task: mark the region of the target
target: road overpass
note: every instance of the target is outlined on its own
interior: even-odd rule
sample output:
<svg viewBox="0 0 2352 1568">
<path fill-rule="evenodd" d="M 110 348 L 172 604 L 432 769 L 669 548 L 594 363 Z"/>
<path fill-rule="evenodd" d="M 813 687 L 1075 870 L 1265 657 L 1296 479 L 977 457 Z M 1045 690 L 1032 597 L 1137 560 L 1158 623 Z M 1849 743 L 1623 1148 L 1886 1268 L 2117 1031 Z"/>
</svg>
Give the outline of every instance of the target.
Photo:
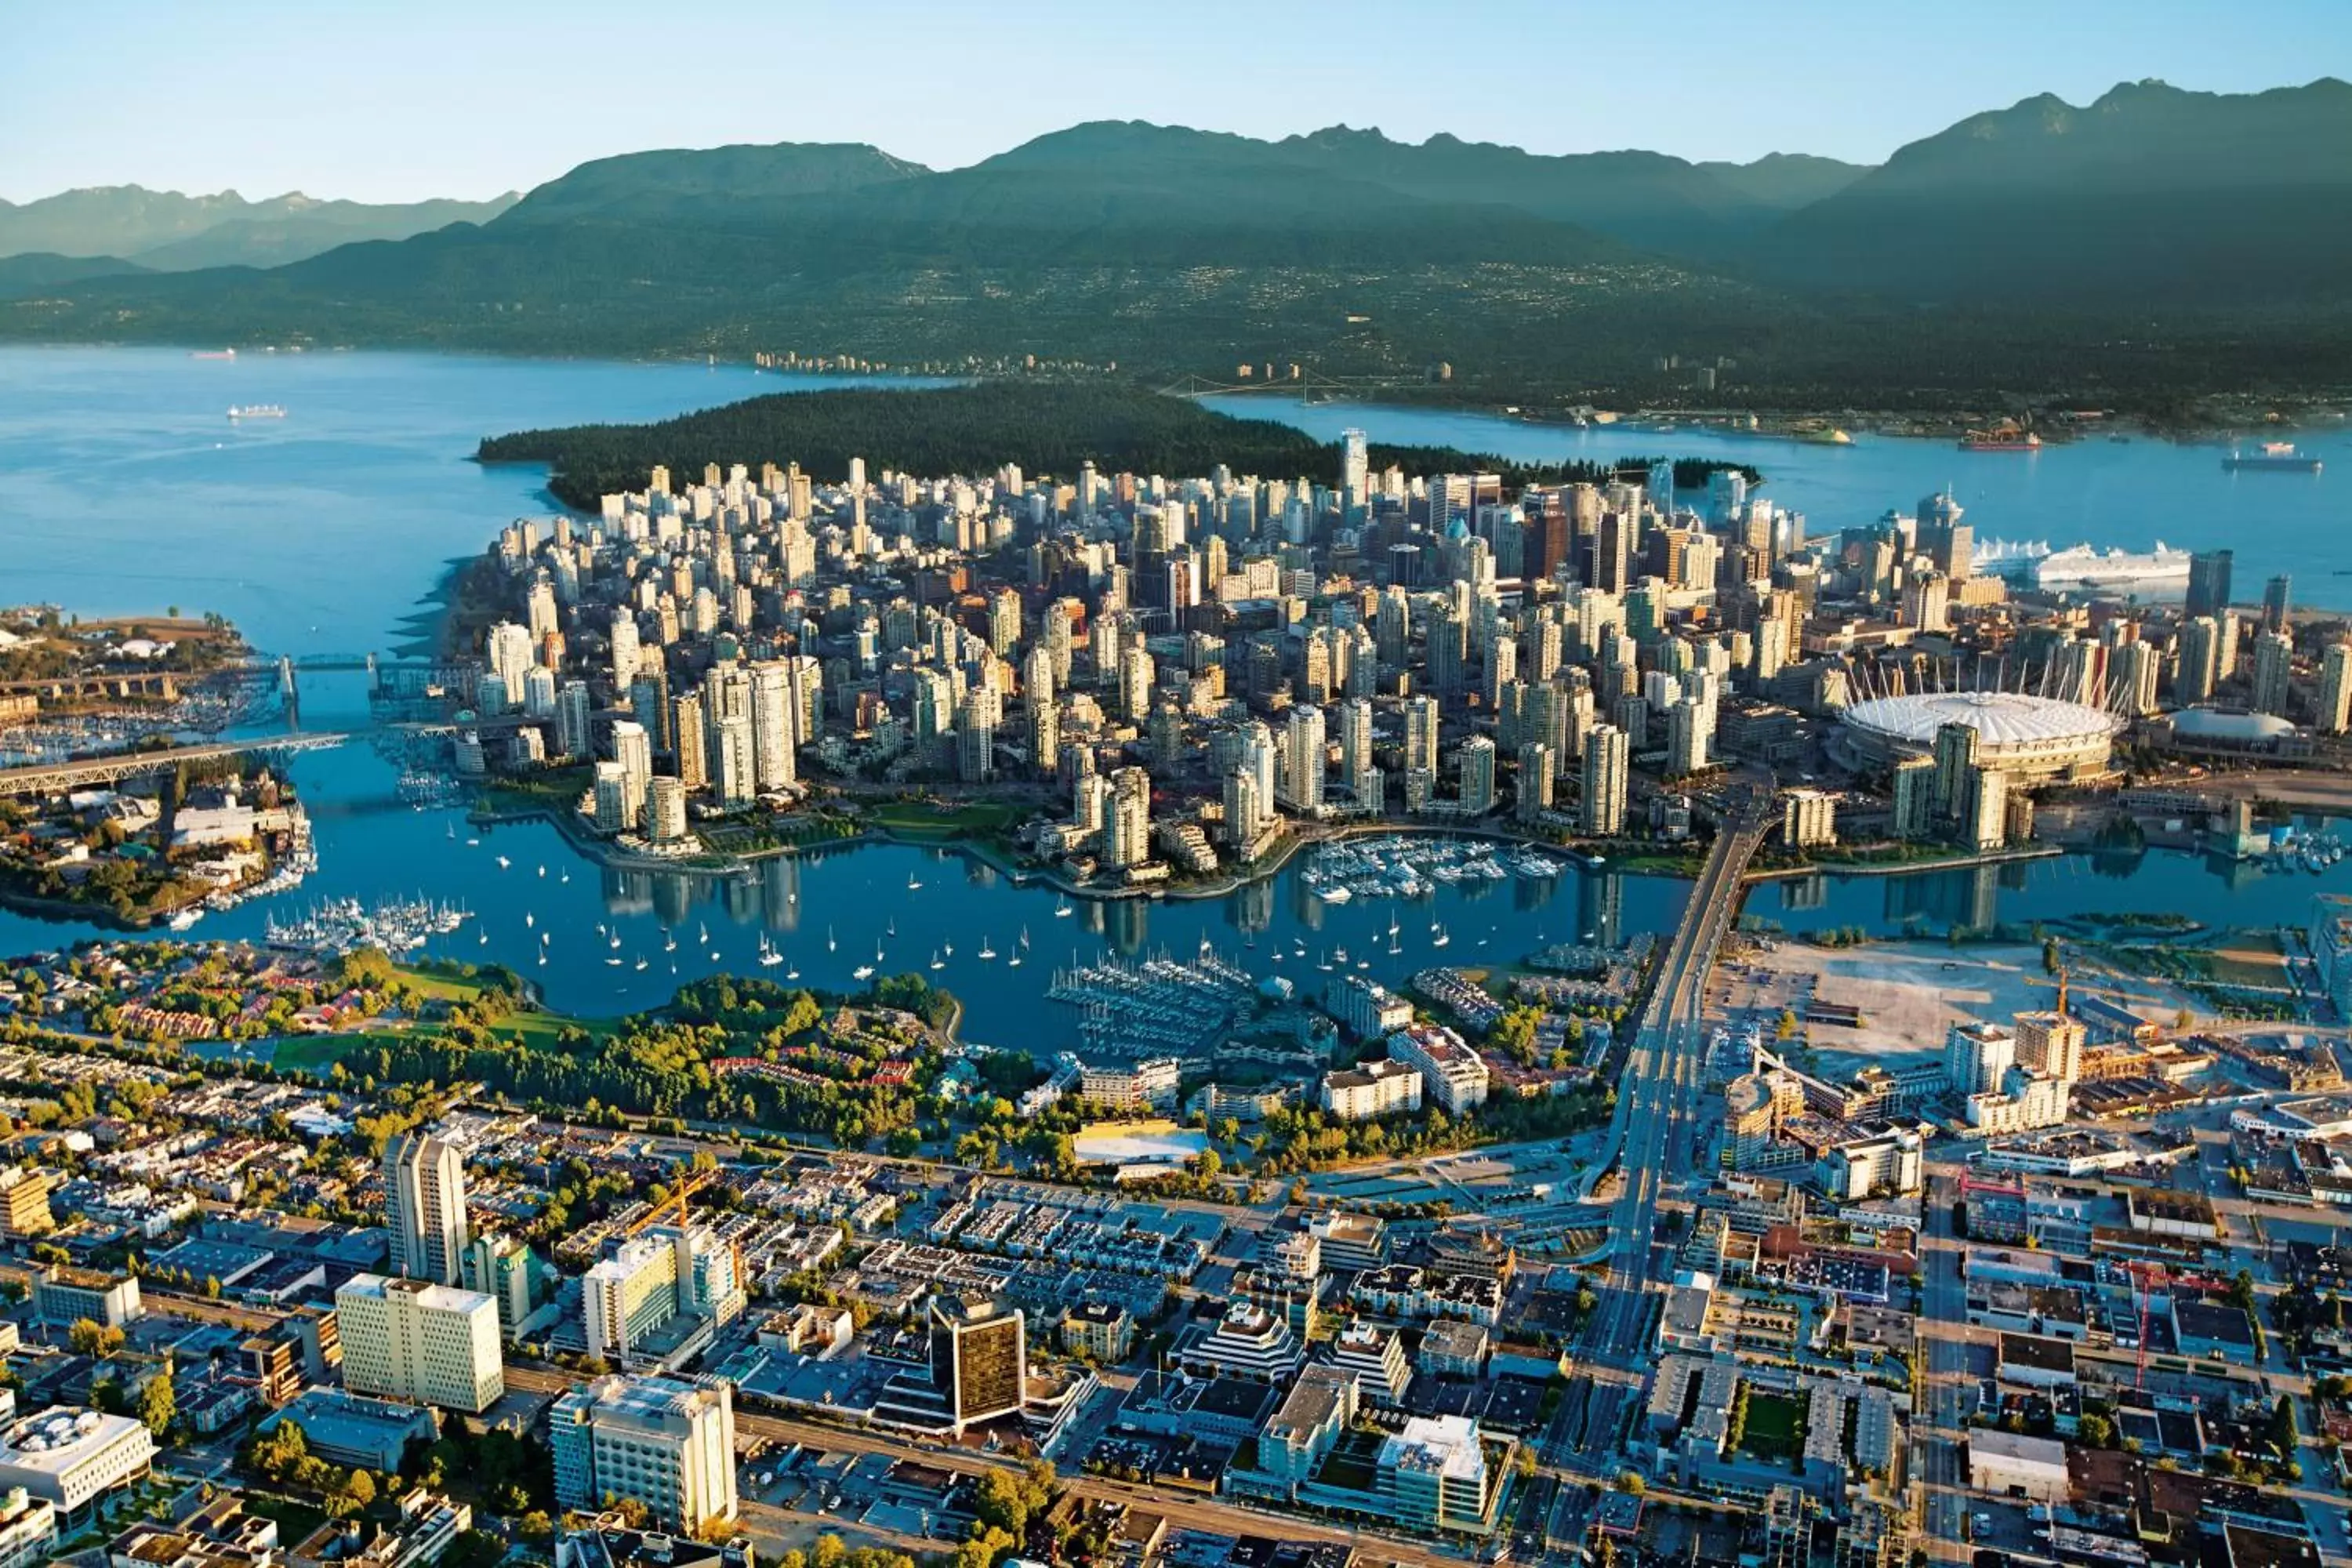
<svg viewBox="0 0 2352 1568">
<path fill-rule="evenodd" d="M 339 746 L 352 737 L 339 731 L 294 731 L 244 740 L 121 752 L 0 770 L 0 796 L 47 794 L 169 772 L 184 763 L 253 753 L 285 754 Z"/>
<path fill-rule="evenodd" d="M 1589 1465 L 1614 1444 L 1649 1368 L 1650 1316 L 1658 1288 L 1671 1279 L 1673 1252 L 1654 1241 L 1657 1205 L 1672 1171 L 1691 1168 L 1704 1049 L 1703 1012 L 1708 977 L 1739 906 L 1743 874 L 1768 830 L 1769 794 L 1759 790 L 1735 802 L 1725 817 L 1671 943 L 1663 955 L 1619 1079 L 1612 1142 L 1622 1189 L 1609 1214 L 1613 1247 L 1577 1352 L 1591 1384 L 1585 1400 L 1567 1401 L 1545 1440 L 1545 1458 L 1559 1465 L 1580 1458 Z"/>
</svg>

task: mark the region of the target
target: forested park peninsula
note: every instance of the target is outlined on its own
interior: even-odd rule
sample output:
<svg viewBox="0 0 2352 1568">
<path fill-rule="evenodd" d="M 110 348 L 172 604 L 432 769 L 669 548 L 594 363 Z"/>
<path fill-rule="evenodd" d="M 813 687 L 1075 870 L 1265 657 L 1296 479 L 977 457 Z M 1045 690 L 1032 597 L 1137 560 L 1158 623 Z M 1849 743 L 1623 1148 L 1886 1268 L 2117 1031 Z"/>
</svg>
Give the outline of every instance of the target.
<svg viewBox="0 0 2352 1568">
<path fill-rule="evenodd" d="M 650 424 L 602 424 L 514 433 L 483 439 L 476 455 L 481 462 L 548 464 L 550 492 L 570 507 L 593 511 L 604 494 L 643 489 L 656 465 L 680 477 L 698 475 L 707 465 L 793 461 L 824 482 L 845 479 L 852 458 L 863 458 L 870 473 L 982 474 L 1013 463 L 1031 475 L 1073 476 L 1089 460 L 1102 472 L 1198 474 L 1223 464 L 1234 473 L 1339 482 L 1342 449 L 1279 422 L 1235 417 L 1138 387 L 998 380 L 938 388 L 859 388 L 766 395 Z M 1368 450 L 1374 471 L 1395 465 L 1410 472 L 1498 473 L 1513 487 L 1539 482 L 1604 481 L 1621 468 L 1646 468 L 1651 458 L 1631 456 L 1617 463 L 1530 464 L 1447 447 L 1373 445 Z M 1718 468 L 1738 467 L 1755 483 L 1762 478 L 1753 468 L 1706 459 L 1675 460 L 1676 484 L 1695 488 Z"/>
</svg>

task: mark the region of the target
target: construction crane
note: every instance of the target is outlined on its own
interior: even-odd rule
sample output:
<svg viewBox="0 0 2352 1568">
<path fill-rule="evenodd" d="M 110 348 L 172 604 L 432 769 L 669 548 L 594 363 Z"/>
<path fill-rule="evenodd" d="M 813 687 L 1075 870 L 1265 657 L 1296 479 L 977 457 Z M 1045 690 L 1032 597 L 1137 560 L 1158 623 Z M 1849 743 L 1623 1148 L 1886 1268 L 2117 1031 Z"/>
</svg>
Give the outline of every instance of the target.
<svg viewBox="0 0 2352 1568">
<path fill-rule="evenodd" d="M 655 1225 L 662 1223 L 674 1206 L 677 1212 L 675 1223 L 682 1226 L 688 1221 L 688 1199 L 717 1178 L 718 1171 L 714 1168 L 688 1172 L 680 1177 L 668 1194 L 623 1227 L 623 1235 L 632 1237 Z"/>
<path fill-rule="evenodd" d="M 634 1237 L 660 1223 L 675 1209 L 675 1224 L 683 1229 L 689 1222 L 688 1204 L 690 1197 L 719 1179 L 720 1173 L 718 1167 L 684 1171 L 669 1194 L 623 1227 L 624 1237 Z M 736 1288 L 744 1289 L 745 1268 L 740 1235 L 726 1238 Z"/>
</svg>

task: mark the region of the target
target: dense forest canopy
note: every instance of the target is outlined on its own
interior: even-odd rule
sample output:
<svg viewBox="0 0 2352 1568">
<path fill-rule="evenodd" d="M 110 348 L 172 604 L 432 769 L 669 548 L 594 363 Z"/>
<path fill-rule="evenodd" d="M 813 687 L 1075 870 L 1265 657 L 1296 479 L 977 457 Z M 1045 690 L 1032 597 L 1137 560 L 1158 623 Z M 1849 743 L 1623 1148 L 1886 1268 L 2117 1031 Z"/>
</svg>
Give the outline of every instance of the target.
<svg viewBox="0 0 2352 1568">
<path fill-rule="evenodd" d="M 845 479 L 852 458 L 864 458 L 870 474 L 897 469 L 924 476 L 991 473 L 1010 462 L 1029 477 L 1072 478 L 1089 460 L 1104 474 L 1205 475 L 1222 464 L 1234 474 L 1338 482 L 1341 449 L 1277 421 L 1234 418 L 1182 399 L 1111 384 L 992 383 L 930 389 L 848 389 L 762 396 L 652 424 L 585 426 L 486 437 L 477 454 L 483 462 L 546 462 L 552 493 L 571 507 L 593 511 L 602 494 L 644 489 L 652 468 L 662 465 L 679 485 L 698 480 L 706 466 L 795 462 L 825 483 Z M 1603 480 L 1622 467 L 1646 467 L 1649 458 L 1630 458 L 1618 464 L 1528 464 L 1450 447 L 1372 445 L 1369 458 L 1375 472 L 1394 465 L 1409 474 L 1499 473 L 1513 486 L 1548 480 Z M 1694 487 L 1724 463 L 1677 458 L 1676 483 Z"/>
</svg>

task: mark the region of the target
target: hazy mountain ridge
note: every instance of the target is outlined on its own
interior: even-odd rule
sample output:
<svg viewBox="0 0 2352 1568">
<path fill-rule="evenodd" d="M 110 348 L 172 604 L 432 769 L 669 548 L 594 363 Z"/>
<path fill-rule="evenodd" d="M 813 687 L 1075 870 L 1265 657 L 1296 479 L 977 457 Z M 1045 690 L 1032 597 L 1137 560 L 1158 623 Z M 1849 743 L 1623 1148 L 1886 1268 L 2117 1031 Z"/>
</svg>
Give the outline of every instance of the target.
<svg viewBox="0 0 2352 1568">
<path fill-rule="evenodd" d="M 2158 82 L 2123 83 L 2081 109 L 2046 94 L 1971 118 L 1898 151 L 1885 164 L 1783 220 L 1755 249 L 1765 274 L 1810 286 L 1865 289 L 1918 298 L 2126 299 L 2174 307 L 2280 294 L 2340 297 L 2352 292 L 2352 269 L 2342 265 L 2352 223 L 2352 85 L 2324 78 L 2306 86 L 2240 96 L 2189 92 Z"/>
<path fill-rule="evenodd" d="M 1886 405 L 2033 387 L 2174 389 L 2352 381 L 2352 87 L 2330 81 L 2238 97 L 2126 83 L 2080 110 L 2045 96 L 1966 120 L 1870 169 L 1796 154 L 1708 165 L 1638 151 L 1550 156 L 1443 135 L 1414 144 L 1341 125 L 1276 142 L 1133 121 L 1094 121 L 1045 135 L 962 170 L 930 171 L 865 144 L 745 145 L 597 159 L 537 188 L 490 221 L 341 247 L 278 268 L 61 278 L 0 308 L 0 336 L 417 343 L 543 353 L 730 353 L 770 348 L 907 362 L 1043 356 L 1229 380 L 1239 363 L 1299 362 L 1328 373 L 1411 382 L 1444 365 L 1502 394 L 1688 391 L 1699 366 L 1722 366 L 1717 389 L 1831 406 L 1865 395 Z"/>
<path fill-rule="evenodd" d="M 313 198 L 298 192 L 250 202 L 233 190 L 196 195 L 126 185 L 75 189 L 21 205 L 0 201 L 0 258 L 36 253 L 133 260 L 150 270 L 176 270 L 230 265 L 277 266 L 355 241 L 402 238 L 457 222 L 485 223 L 499 216 L 520 198 L 514 192 L 483 202 L 439 199 L 406 204 L 373 204 Z"/>
</svg>

